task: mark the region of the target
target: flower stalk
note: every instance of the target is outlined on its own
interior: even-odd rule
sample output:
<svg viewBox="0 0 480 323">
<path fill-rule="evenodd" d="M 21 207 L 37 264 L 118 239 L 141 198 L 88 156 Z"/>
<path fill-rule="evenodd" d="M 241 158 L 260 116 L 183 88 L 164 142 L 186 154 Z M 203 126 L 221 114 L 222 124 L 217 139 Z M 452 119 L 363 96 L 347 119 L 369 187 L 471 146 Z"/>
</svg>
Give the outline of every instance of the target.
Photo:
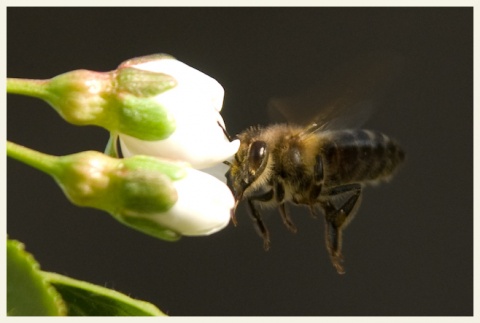
<svg viewBox="0 0 480 323">
<path fill-rule="evenodd" d="M 55 174 L 57 171 L 58 157 L 39 152 L 21 145 L 16 144 L 10 141 L 7 141 L 7 156 L 15 159 L 22 162 L 43 172 L 49 174 Z"/>
<path fill-rule="evenodd" d="M 46 89 L 47 81 L 43 80 L 28 79 L 14 78 L 7 78 L 7 93 L 14 94 L 29 96 L 34 97 L 41 99 L 45 99 L 48 95 L 48 91 Z"/>
</svg>

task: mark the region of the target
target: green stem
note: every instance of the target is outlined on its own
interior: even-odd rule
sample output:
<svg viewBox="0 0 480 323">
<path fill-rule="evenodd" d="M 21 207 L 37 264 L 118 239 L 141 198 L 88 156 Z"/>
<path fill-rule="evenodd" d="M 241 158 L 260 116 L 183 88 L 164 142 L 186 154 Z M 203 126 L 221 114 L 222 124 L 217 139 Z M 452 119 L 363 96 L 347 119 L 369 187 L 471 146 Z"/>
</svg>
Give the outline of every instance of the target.
<svg viewBox="0 0 480 323">
<path fill-rule="evenodd" d="M 44 99 L 47 95 L 47 90 L 48 80 L 23 79 L 17 78 L 7 78 L 7 93 L 24 95 Z"/>
<path fill-rule="evenodd" d="M 116 145 L 117 145 L 117 143 L 118 135 L 113 132 L 110 132 L 110 136 L 105 149 L 104 153 L 109 156 L 114 158 L 118 158 L 119 156 Z"/>
<path fill-rule="evenodd" d="M 58 162 L 60 157 L 55 156 L 42 153 L 26 147 L 7 141 L 7 156 L 8 156 L 24 163 L 37 169 L 53 176 L 57 173 L 58 169 Z"/>
</svg>

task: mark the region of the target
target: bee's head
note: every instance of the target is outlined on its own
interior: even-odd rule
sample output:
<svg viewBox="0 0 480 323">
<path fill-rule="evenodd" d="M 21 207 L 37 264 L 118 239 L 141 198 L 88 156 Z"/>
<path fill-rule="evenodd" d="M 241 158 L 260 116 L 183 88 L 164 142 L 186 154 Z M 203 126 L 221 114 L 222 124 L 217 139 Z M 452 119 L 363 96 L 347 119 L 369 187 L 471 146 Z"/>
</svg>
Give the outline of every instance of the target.
<svg viewBox="0 0 480 323">
<path fill-rule="evenodd" d="M 240 200 L 244 197 L 244 193 L 255 183 L 265 170 L 267 165 L 269 154 L 268 144 L 258 136 L 261 129 L 256 127 L 254 128 L 249 128 L 238 136 L 241 142 L 240 148 L 234 157 L 234 159 L 230 164 L 230 168 L 225 175 L 227 180 L 227 185 L 231 189 L 236 201 Z"/>
</svg>

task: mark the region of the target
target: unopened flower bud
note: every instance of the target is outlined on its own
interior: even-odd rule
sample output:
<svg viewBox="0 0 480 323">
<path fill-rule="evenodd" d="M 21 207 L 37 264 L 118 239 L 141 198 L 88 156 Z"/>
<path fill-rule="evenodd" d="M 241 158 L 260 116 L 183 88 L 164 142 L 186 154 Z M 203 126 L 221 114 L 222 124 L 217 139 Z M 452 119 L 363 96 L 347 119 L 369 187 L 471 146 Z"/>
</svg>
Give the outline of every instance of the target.
<svg viewBox="0 0 480 323">
<path fill-rule="evenodd" d="M 69 199 L 76 205 L 96 208 L 109 212 L 118 220 L 136 229 L 156 237 L 168 240 L 175 240 L 184 235 L 208 235 L 225 227 L 230 219 L 230 212 L 234 203 L 232 195 L 224 183 L 209 175 L 192 169 L 184 163 L 174 163 L 147 156 L 136 156 L 124 159 L 115 159 L 95 151 L 90 151 L 61 157 L 53 175 Z"/>
</svg>

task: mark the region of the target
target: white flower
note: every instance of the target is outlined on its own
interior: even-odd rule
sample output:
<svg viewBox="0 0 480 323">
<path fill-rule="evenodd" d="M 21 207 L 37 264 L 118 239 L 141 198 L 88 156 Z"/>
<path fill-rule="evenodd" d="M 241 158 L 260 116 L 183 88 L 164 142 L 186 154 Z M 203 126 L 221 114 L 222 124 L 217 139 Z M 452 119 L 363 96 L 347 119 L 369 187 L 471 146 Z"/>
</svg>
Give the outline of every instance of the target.
<svg viewBox="0 0 480 323">
<path fill-rule="evenodd" d="M 173 182 L 173 184 L 178 194 L 178 199 L 174 206 L 165 213 L 160 213 L 155 216 L 149 216 L 149 219 L 166 228 L 185 236 L 193 236 L 208 235 L 219 231 L 228 225 L 230 218 L 230 211 L 234 205 L 234 198 L 224 183 L 205 173 L 191 168 L 187 168 L 187 174 L 183 179 Z"/>
<path fill-rule="evenodd" d="M 178 82 L 175 87 L 156 96 L 154 100 L 169 112 L 175 121 L 176 129 L 167 139 L 158 141 L 145 141 L 123 134 L 119 134 L 122 151 L 125 157 L 141 154 L 189 162 L 195 168 L 202 168 L 209 167 L 228 159 L 237 152 L 240 144 L 238 140 L 230 142 L 226 137 L 222 129 L 224 123 L 220 113 L 222 107 L 224 94 L 223 88 L 216 80 L 197 70 L 169 56 L 152 56 L 151 60 L 140 60 L 138 64 L 128 66 L 147 71 L 161 73 L 172 76 Z"/>
</svg>

